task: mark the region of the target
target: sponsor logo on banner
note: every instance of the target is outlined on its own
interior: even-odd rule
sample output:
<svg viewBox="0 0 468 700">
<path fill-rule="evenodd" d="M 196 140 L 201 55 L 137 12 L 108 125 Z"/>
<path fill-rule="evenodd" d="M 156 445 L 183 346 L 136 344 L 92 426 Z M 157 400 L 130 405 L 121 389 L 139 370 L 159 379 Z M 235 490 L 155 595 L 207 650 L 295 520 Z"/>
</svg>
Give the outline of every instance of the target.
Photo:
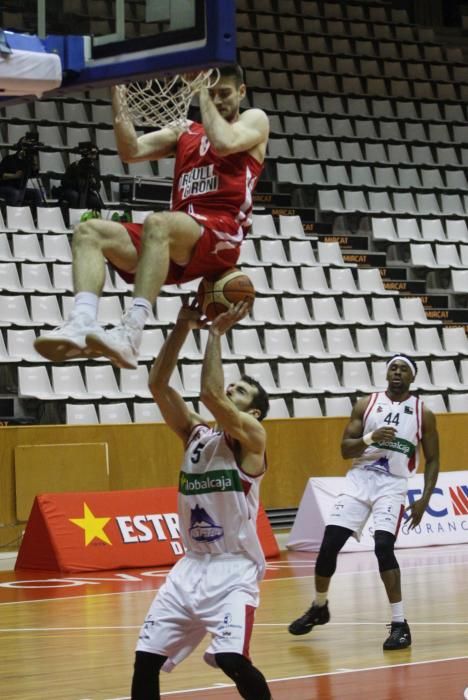
<svg viewBox="0 0 468 700">
<path fill-rule="evenodd" d="M 127 516 L 117 516 L 116 520 L 122 539 L 125 544 L 140 542 L 149 542 L 153 540 L 162 541 L 169 540 L 173 549 L 176 554 L 182 553 L 182 546 L 178 540 L 180 539 L 179 520 L 177 513 L 165 513 L 161 514 L 154 514 Z"/>
<path fill-rule="evenodd" d="M 430 501 L 426 509 L 426 513 L 435 518 L 443 518 L 451 514 L 458 516 L 464 516 L 468 515 L 468 486 L 464 484 L 449 486 L 447 490 L 436 486 L 433 491 Z M 422 493 L 422 489 L 409 489 L 407 498 L 410 505 L 421 497 Z"/>
<path fill-rule="evenodd" d="M 406 510 L 396 541 L 396 548 L 418 547 L 448 544 L 468 543 L 468 470 L 467 471 L 441 472 L 421 522 L 413 529 L 409 529 L 409 514 Z M 326 524 L 333 521 L 333 515 L 340 506 L 339 494 L 346 493 L 346 477 L 318 477 L 310 479 L 302 500 L 287 546 L 293 549 L 300 549 L 306 551 L 318 551 Z M 370 550 L 374 548 L 374 522 L 371 514 L 363 529 L 359 543 L 354 537 L 349 537 L 342 551 L 355 551 Z M 405 506 L 411 505 L 421 498 L 424 488 L 424 474 L 418 474 L 408 480 L 408 490 Z"/>
<path fill-rule="evenodd" d="M 468 541 L 468 490 L 468 486 L 458 481 L 455 473 L 451 473 L 452 479 L 447 481 L 448 474 L 439 474 L 438 485 L 434 489 L 422 520 L 420 524 L 409 531 L 407 524 L 409 516 L 408 512 L 404 512 L 404 522 L 397 540 L 403 546 L 418 546 L 418 540 L 430 539 L 429 544 L 447 544 L 451 542 Z M 410 505 L 421 498 L 423 491 L 423 485 L 419 488 L 409 488 L 407 495 L 407 505 Z M 423 480 L 423 476 L 418 474 L 417 479 Z M 414 480 L 410 480 L 411 487 Z"/>
<path fill-rule="evenodd" d="M 128 544 L 153 541 L 151 540 L 165 541 L 169 540 L 175 554 L 183 554 L 183 548 L 180 542 L 179 518 L 177 513 L 121 515 L 111 517 L 96 516 L 85 501 L 83 507 L 83 518 L 69 518 L 70 522 L 83 530 L 84 543 L 86 547 L 91 544 L 95 545 L 104 543 L 111 546 L 117 543 L 112 532 L 116 532 L 118 543 Z M 118 528 L 112 528 L 112 523 L 116 524 Z"/>
<path fill-rule="evenodd" d="M 69 518 L 70 521 L 79 527 L 84 530 L 85 546 L 87 546 L 96 539 L 110 545 L 111 543 L 108 536 L 104 530 L 105 527 L 111 518 L 107 517 L 98 517 L 93 514 L 85 501 L 83 504 L 83 518 Z"/>
<path fill-rule="evenodd" d="M 161 488 L 100 492 L 45 493 L 37 495 L 34 501 L 16 561 L 16 569 L 27 568 L 66 571 L 91 571 L 167 565 L 173 565 L 185 552 L 181 537 L 181 526 L 177 511 L 177 489 L 173 487 Z M 264 510 L 260 507 L 257 525 L 261 543 L 267 556 L 277 556 L 278 547 Z M 195 536 L 207 539 L 220 534 L 216 523 L 209 522 L 208 514 L 198 513 L 193 523 Z M 229 475 L 226 471 L 224 480 L 216 475 L 225 489 Z M 235 489 L 233 482 L 228 488 Z"/>
<path fill-rule="evenodd" d="M 451 498 L 453 510 L 455 515 L 468 515 L 468 485 L 461 485 L 457 487 L 450 487 L 449 491 Z"/>
</svg>

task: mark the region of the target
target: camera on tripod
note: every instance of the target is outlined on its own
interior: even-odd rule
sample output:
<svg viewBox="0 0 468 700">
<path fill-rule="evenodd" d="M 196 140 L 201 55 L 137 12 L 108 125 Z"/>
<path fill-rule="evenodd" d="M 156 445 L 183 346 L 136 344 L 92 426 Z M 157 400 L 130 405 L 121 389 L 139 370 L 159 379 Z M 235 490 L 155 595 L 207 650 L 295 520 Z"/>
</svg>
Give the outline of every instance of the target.
<svg viewBox="0 0 468 700">
<path fill-rule="evenodd" d="M 38 152 L 41 148 L 45 147 L 43 143 L 39 142 L 38 138 L 38 134 L 33 132 L 28 132 L 17 142 L 17 151 L 22 150 L 26 152 L 26 154 Z"/>
<path fill-rule="evenodd" d="M 86 159 L 95 160 L 98 154 L 98 150 L 95 144 L 91 141 L 82 141 L 84 142 L 79 142 L 77 147 L 77 151 L 80 155 L 82 159 Z"/>
<path fill-rule="evenodd" d="M 77 164 L 78 170 L 80 174 L 80 177 L 85 178 L 91 182 L 87 183 L 94 187 L 95 185 L 95 180 L 98 175 L 97 162 L 98 150 L 95 144 L 90 141 L 84 141 L 78 143 L 76 150 L 81 157 Z"/>
<path fill-rule="evenodd" d="M 24 171 L 24 180 L 23 187 L 26 188 L 27 182 L 30 178 L 37 178 L 39 174 L 39 151 L 43 148 L 45 148 L 44 144 L 39 141 L 39 136 L 32 131 L 29 131 L 22 136 L 16 145 L 16 152 L 23 160 L 25 164 Z"/>
<path fill-rule="evenodd" d="M 96 210 L 104 207 L 99 192 L 101 184 L 98 157 L 99 150 L 93 141 L 81 141 L 70 152 L 69 157 L 70 161 L 61 179 L 60 187 L 54 187 L 52 191 L 53 195 L 59 198 L 60 204 L 65 218 L 68 219 L 68 207 Z"/>
<path fill-rule="evenodd" d="M 100 182 L 100 175 L 98 163 L 98 155 L 99 151 L 95 143 L 91 141 L 79 142 L 75 150 L 81 157 L 74 165 L 79 178 L 78 188 L 80 192 L 80 202 L 88 202 L 88 193 L 93 193 L 95 198 L 99 201 L 99 205 L 102 205 L 99 194 Z M 89 204 L 83 204 L 84 207 Z"/>
</svg>

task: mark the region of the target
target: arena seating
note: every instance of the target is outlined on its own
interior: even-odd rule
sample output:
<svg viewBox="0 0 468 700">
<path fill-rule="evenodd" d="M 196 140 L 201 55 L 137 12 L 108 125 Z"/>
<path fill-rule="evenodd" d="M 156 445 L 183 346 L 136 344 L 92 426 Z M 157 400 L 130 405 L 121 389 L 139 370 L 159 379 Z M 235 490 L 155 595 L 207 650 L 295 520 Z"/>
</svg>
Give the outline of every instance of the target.
<svg viewBox="0 0 468 700">
<path fill-rule="evenodd" d="M 418 359 L 417 391 L 434 411 L 468 411 L 468 228 L 468 191 L 465 171 L 468 164 L 468 67 L 459 48 L 437 44 L 431 29 L 410 24 L 405 11 L 378 0 L 325 2 L 321 0 L 238 0 L 238 58 L 245 69 L 248 92 L 245 106 L 262 107 L 270 116 L 271 130 L 264 181 L 272 193 L 270 205 L 256 201 L 251 234 L 244 244 L 240 263 L 257 288 L 257 300 L 250 316 L 222 340 L 228 381 L 245 371 L 260 379 L 272 394 L 271 418 L 348 415 L 352 400 L 385 384 L 385 361 L 395 352 L 404 351 Z M 180 294 L 192 293 L 198 284 L 163 289 L 145 333 L 138 371 L 117 370 L 104 360 L 70 362 L 61 367 L 45 363 L 32 349 L 33 337 L 66 317 L 72 300 L 71 232 L 82 211 L 71 211 L 69 228 L 50 190 L 73 159 L 78 142 L 93 139 L 100 149 L 100 166 L 104 181 L 105 217 L 131 206 L 120 200 L 120 181 L 138 177 L 161 182 L 172 176 L 173 161 L 124 165 L 118 157 L 113 135 L 109 92 L 103 88 L 5 107 L 0 112 L 0 135 L 4 153 L 27 131 L 35 130 L 47 149 L 40 152 L 40 169 L 49 200 L 34 213 L 27 207 L 6 207 L 0 222 L 0 367 L 1 387 L 16 385 L 20 400 L 36 402 L 39 419 L 44 401 L 56 409 L 56 420 L 73 423 L 162 421 L 147 386 L 148 369 L 177 314 Z M 197 398 L 205 334 L 196 331 L 185 344 L 173 382 L 193 408 L 210 417 Z M 99 313 L 100 322 L 113 326 L 129 302 L 131 289 L 109 268 Z M 68 3 L 70 13 L 101 32 L 112 18 L 111 2 Z M 142 29 L 142 3 L 133 2 L 129 24 L 135 35 Z M 288 198 L 290 214 L 276 204 Z M 12 12 L 11 28 L 20 18 Z M 133 218 L 144 215 L 134 207 Z"/>
</svg>

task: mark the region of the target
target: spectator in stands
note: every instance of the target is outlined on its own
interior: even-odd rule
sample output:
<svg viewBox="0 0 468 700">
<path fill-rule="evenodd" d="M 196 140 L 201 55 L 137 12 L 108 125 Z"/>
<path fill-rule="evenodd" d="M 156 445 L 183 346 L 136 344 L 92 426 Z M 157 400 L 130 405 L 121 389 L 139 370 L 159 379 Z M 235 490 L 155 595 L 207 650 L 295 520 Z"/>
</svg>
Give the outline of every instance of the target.
<svg viewBox="0 0 468 700">
<path fill-rule="evenodd" d="M 421 498 L 407 506 L 409 529 L 419 525 L 437 481 L 439 466 L 438 434 L 434 415 L 420 399 L 410 393 L 409 388 L 416 375 L 416 363 L 402 353 L 391 358 L 387 364 L 387 391 L 374 393 L 357 401 L 343 435 L 341 450 L 343 458 L 354 458 L 352 466 L 347 475 L 343 491 L 337 498 L 330 514 L 315 567 L 315 599 L 304 615 L 291 623 L 288 631 L 294 635 L 302 635 L 311 631 L 314 626 L 326 624 L 330 618 L 327 599 L 330 582 L 336 568 L 338 553 L 352 534 L 358 540 L 369 515 L 373 513 L 375 549 L 379 570 L 392 610 L 390 633 L 383 645 L 384 650 L 402 649 L 411 646 L 410 630 L 404 615 L 399 566 L 394 553 L 394 546 L 403 514 L 409 479 L 416 472 L 419 458 L 419 446 L 421 442 L 425 458 L 424 489 Z"/>
<path fill-rule="evenodd" d="M 70 164 L 63 175 L 60 187 L 54 190 L 54 196 L 59 197 L 63 211 L 68 207 L 77 208 L 87 208 L 93 210 L 98 210 L 102 208 L 102 203 L 99 191 L 101 183 L 101 179 L 98 162 L 98 148 L 91 142 L 81 142 L 78 147 L 81 158 Z"/>
<path fill-rule="evenodd" d="M 38 204 L 43 200 L 42 191 L 42 184 L 39 177 L 39 166 L 38 153 L 39 145 L 36 134 L 30 133 L 22 137 L 17 143 L 15 152 L 6 156 L 0 163 L 0 197 L 10 206 L 20 206 L 28 204 Z M 29 179 L 36 179 L 37 187 L 28 186 Z"/>
</svg>

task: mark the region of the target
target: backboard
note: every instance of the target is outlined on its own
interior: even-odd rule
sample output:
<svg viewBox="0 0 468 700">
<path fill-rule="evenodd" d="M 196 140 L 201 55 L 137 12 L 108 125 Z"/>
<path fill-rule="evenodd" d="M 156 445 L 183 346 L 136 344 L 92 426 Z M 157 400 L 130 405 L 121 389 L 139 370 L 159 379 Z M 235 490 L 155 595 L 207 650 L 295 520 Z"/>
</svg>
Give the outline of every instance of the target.
<svg viewBox="0 0 468 700">
<path fill-rule="evenodd" d="M 236 59 L 236 41 L 235 0 L 141 0 L 131 3 L 124 0 L 114 0 L 105 6 L 113 12 L 102 20 L 103 5 L 94 1 L 87 3 L 87 12 L 80 12 L 76 4 L 63 3 L 61 7 L 44 0 L 37 4 L 37 13 L 32 15 L 30 31 L 37 23 L 37 34 L 9 32 L 9 42 L 13 50 L 5 60 L 2 56 L 3 82 L 0 86 L 0 102 L 17 101 L 20 96 L 37 96 L 45 92 L 50 96 L 87 88 L 145 80 L 163 75 L 190 72 L 235 63 Z M 19 60 L 19 49 L 33 51 L 31 64 L 23 72 L 12 65 Z M 41 61 L 48 59 L 46 81 L 40 82 L 33 69 Z M 13 80 L 7 85 L 7 68 L 12 74 Z M 53 65 L 52 75 L 48 65 Z"/>
<path fill-rule="evenodd" d="M 149 25 L 140 23 L 141 28 L 155 27 L 155 32 L 129 38 L 123 30 L 125 38 L 121 38 L 122 32 L 99 37 L 87 37 L 85 44 L 85 64 L 79 75 L 72 80 L 73 86 L 80 86 L 85 84 L 102 85 L 146 79 L 163 74 L 211 67 L 236 62 L 235 0 L 159 0 L 153 7 L 148 3 L 146 10 Z"/>
</svg>

